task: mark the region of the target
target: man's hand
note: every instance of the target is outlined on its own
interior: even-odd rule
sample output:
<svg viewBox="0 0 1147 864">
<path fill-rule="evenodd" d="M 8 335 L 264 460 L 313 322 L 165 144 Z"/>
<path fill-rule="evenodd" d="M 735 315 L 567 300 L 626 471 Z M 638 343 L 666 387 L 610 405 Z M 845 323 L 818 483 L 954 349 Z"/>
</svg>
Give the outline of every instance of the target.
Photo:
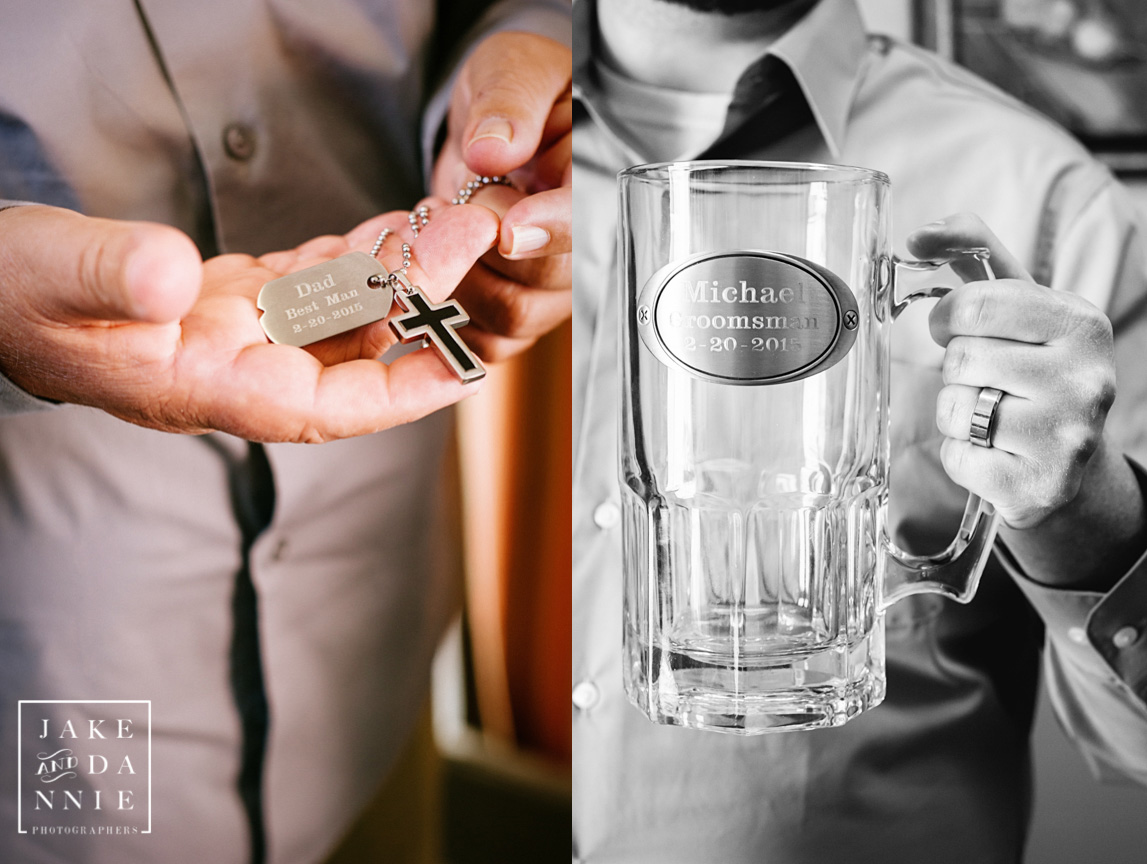
<svg viewBox="0 0 1147 864">
<path fill-rule="evenodd" d="M 941 452 L 944 467 L 954 481 L 992 502 L 1008 525 L 1019 529 L 1034 526 L 1075 497 L 1084 472 L 1102 437 L 1106 415 L 1115 395 L 1115 380 L 1111 326 L 1104 314 L 1080 297 L 1039 286 L 977 217 L 962 214 L 916 232 L 908 242 L 913 253 L 928 258 L 943 257 L 964 246 L 987 246 L 997 281 L 972 282 L 941 299 L 928 319 L 933 339 L 944 348 L 943 387 L 937 399 L 937 425 L 946 438 Z M 972 411 L 983 387 L 997 388 L 1005 394 L 998 407 L 992 448 L 977 447 L 968 440 Z M 957 261 L 954 266 L 962 276 L 968 274 L 969 264 Z"/>
<path fill-rule="evenodd" d="M 502 218 L 498 246 L 466 277 L 456 294 L 475 324 L 466 333 L 466 340 L 485 359 L 499 359 L 521 350 L 569 316 L 571 307 L 572 139 L 571 55 L 567 48 L 547 38 L 525 33 L 509 32 L 492 35 L 476 48 L 461 71 L 452 95 L 447 138 L 434 167 L 434 194 L 449 198 L 474 175 L 511 175 L 518 191 L 492 186 L 477 192 L 471 201 L 493 209 Z"/>
<path fill-rule="evenodd" d="M 1104 436 L 1104 421 L 1116 394 L 1111 324 L 1103 313 L 1082 298 L 1036 285 L 1028 273 L 976 216 L 962 214 L 920 229 L 909 238 L 910 251 L 923 258 L 941 258 L 968 247 L 987 247 L 997 281 L 973 281 L 943 297 L 929 316 L 932 338 L 945 349 L 942 389 L 936 404 L 937 426 L 945 437 L 941 449 L 942 464 L 953 481 L 992 502 L 1008 527 L 1002 535 L 1033 578 L 1051 583 L 1103 588 L 1143 551 L 1144 507 L 1135 477 L 1124 457 Z M 972 445 L 969 439 L 972 411 L 984 386 L 1003 390 L 990 449 Z M 952 266 L 964 279 L 981 278 L 978 268 L 958 259 Z"/>
<path fill-rule="evenodd" d="M 267 342 L 254 301 L 264 282 L 357 249 L 367 251 L 383 226 L 397 229 L 381 260 L 391 271 L 401 266 L 400 237 L 411 239 L 405 213 L 389 213 L 366 222 L 346 236 L 317 238 L 294 250 L 262 256 L 224 255 L 202 262 L 189 238 L 168 226 L 89 218 L 58 208 L 29 206 L 0 211 L 0 284 L 4 285 L 5 308 L 0 320 L 0 372 L 35 396 L 93 406 L 136 424 L 174 432 L 226 431 L 251 440 L 315 442 L 368 433 L 416 419 L 474 392 L 474 385 L 460 385 L 432 350 L 413 351 L 387 366 L 375 360 L 394 340 L 383 321 L 301 349 Z M 435 299 L 443 298 L 496 239 L 497 219 L 483 207 L 443 207 L 414 242 L 414 262 L 409 276 Z"/>
</svg>

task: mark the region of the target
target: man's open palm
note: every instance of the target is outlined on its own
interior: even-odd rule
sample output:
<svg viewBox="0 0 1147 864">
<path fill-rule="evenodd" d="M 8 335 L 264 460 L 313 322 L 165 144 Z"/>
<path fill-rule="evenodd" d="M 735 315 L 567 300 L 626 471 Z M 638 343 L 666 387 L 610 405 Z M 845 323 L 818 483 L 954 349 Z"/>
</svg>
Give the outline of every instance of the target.
<svg viewBox="0 0 1147 864">
<path fill-rule="evenodd" d="M 223 255 L 203 262 L 187 237 L 169 226 L 88 218 L 64 209 L 34 206 L 0 212 L 0 282 L 4 287 L 4 308 L 0 320 L 0 373 L 40 398 L 94 406 L 135 424 L 175 432 L 225 431 L 250 440 L 315 442 L 369 433 L 420 418 L 475 391 L 474 385 L 460 385 L 433 350 L 415 350 L 386 366 L 375 359 L 395 341 L 382 321 L 303 348 L 268 343 L 254 302 L 263 283 L 354 250 L 368 251 L 382 227 L 397 229 L 379 257 L 390 271 L 401 266 L 400 243 L 408 222 L 404 212 L 389 213 L 365 222 L 347 235 L 316 238 L 295 249 L 261 256 Z M 486 208 L 465 205 L 438 209 L 414 243 L 414 263 L 408 275 L 436 301 L 445 297 L 498 236 L 497 218 Z"/>
</svg>

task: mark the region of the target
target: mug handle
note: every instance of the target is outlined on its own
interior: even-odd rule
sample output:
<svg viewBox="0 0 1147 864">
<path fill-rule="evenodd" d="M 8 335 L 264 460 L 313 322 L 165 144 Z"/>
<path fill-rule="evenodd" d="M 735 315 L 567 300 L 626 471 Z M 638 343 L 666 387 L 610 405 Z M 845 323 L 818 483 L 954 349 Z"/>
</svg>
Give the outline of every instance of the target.
<svg viewBox="0 0 1147 864">
<path fill-rule="evenodd" d="M 902 598 L 919 593 L 939 593 L 962 603 L 969 603 L 974 595 L 997 532 L 999 520 L 992 505 L 970 492 L 957 535 L 945 550 L 935 555 L 912 555 L 898 548 L 884 532 L 886 570 L 881 605 L 882 610 Z M 893 275 L 892 319 L 897 317 L 912 303 L 923 298 L 940 298 L 950 292 L 952 288 L 936 286 L 912 292 L 897 301 L 895 297 L 896 279 Z M 951 259 L 923 261 L 892 258 L 893 273 L 898 269 L 932 272 L 949 263 Z M 980 246 L 957 251 L 958 255 L 970 255 L 982 264 L 987 280 L 996 279 L 989 263 L 989 250 Z"/>
</svg>

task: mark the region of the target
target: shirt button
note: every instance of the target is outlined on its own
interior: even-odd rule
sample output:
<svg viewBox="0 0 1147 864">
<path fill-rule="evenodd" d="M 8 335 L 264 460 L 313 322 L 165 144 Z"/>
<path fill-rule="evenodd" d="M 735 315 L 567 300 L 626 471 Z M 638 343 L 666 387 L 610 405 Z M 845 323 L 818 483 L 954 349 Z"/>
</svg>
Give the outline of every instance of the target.
<svg viewBox="0 0 1147 864">
<path fill-rule="evenodd" d="M 1068 638 L 1077 644 L 1083 645 L 1087 643 L 1087 635 L 1085 630 L 1081 627 L 1070 627 L 1067 632 Z"/>
<path fill-rule="evenodd" d="M 604 530 L 612 528 L 619 524 L 621 515 L 619 506 L 611 501 L 605 501 L 598 505 L 593 512 L 593 520 L 596 526 Z"/>
<path fill-rule="evenodd" d="M 255 132 L 245 124 L 236 122 L 228 125 L 223 131 L 223 137 L 224 149 L 231 158 L 240 161 L 248 161 L 255 153 Z"/>
<path fill-rule="evenodd" d="M 595 684 L 589 681 L 581 681 L 573 688 L 572 695 L 572 701 L 574 706 L 581 710 L 588 710 L 596 704 L 599 698 L 599 691 Z"/>
<path fill-rule="evenodd" d="M 1112 643 L 1119 649 L 1123 649 L 1132 645 L 1138 638 L 1138 631 L 1133 627 L 1127 626 L 1116 631 L 1112 638 Z"/>
</svg>

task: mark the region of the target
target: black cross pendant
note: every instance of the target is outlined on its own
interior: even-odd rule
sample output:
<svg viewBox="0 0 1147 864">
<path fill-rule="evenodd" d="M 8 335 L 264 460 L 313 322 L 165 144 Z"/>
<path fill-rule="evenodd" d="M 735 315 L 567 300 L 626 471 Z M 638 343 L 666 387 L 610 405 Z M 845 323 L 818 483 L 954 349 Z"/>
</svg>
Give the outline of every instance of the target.
<svg viewBox="0 0 1147 864">
<path fill-rule="evenodd" d="M 487 372 L 482 364 L 455 332 L 455 328 L 463 326 L 470 320 L 460 304 L 450 299 L 438 305 L 432 303 L 419 287 L 401 279 L 404 285 L 395 291 L 395 298 L 405 314 L 400 315 L 389 321 L 389 327 L 404 345 L 421 339 L 433 346 L 461 382 L 467 383 L 483 378 Z"/>
</svg>

